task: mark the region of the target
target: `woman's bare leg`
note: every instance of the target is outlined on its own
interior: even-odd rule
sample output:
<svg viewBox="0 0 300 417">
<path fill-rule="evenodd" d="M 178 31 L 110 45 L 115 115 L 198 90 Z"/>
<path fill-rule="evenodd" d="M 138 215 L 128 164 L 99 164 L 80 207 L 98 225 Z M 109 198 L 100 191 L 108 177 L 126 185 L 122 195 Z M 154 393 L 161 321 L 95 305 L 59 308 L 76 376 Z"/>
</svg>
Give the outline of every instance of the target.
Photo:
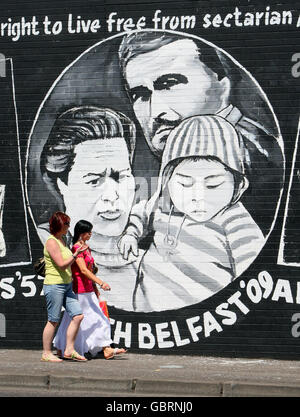
<svg viewBox="0 0 300 417">
<path fill-rule="evenodd" d="M 43 348 L 42 361 L 59 362 L 63 361 L 52 354 L 52 343 L 54 336 L 55 330 L 58 324 L 59 323 L 55 322 L 48 321 L 45 326 L 43 333 Z"/>
<path fill-rule="evenodd" d="M 126 353 L 127 351 L 126 349 L 122 348 L 113 348 L 109 346 L 105 346 L 107 347 L 103 347 L 103 351 L 105 359 L 110 359 L 119 354 Z"/>
<path fill-rule="evenodd" d="M 54 338 L 54 336 L 55 330 L 58 324 L 59 323 L 55 322 L 48 321 L 46 324 L 46 325 L 43 332 L 43 354 L 47 355 L 52 353 L 52 342 Z"/>
<path fill-rule="evenodd" d="M 83 320 L 84 316 L 81 314 L 82 315 L 77 315 L 73 317 L 68 327 L 66 335 L 66 346 L 65 350 L 64 355 L 69 356 L 74 352 L 75 348 L 74 346 L 76 337 L 82 320 Z"/>
</svg>

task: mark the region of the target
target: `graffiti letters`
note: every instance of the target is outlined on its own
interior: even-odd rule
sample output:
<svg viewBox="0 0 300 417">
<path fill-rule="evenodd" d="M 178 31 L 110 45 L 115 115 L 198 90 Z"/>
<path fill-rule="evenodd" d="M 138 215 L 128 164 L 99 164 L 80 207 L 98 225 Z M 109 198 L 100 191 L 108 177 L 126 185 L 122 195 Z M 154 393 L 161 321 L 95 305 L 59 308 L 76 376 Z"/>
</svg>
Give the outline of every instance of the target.
<svg viewBox="0 0 300 417">
<path fill-rule="evenodd" d="M 0 298 L 6 299 L 10 299 L 14 298 L 16 292 L 14 286 L 13 288 L 14 277 L 11 277 L 7 278 L 2 278 L 0 281 L 0 290 L 1 290 L 0 294 Z"/>
<path fill-rule="evenodd" d="M 9 17 L 6 22 L 0 23 L 0 30 L 1 38 L 5 36 L 10 37 L 14 41 L 18 41 L 22 35 L 23 36 L 39 35 L 39 30 L 37 29 L 38 23 L 36 16 L 32 16 L 31 20 L 27 20 L 23 16 L 20 21 L 14 22 L 13 23 L 12 18 Z"/>
<path fill-rule="evenodd" d="M 248 12 L 244 13 L 240 11 L 237 6 L 233 12 L 228 14 L 223 17 L 219 14 L 213 16 L 210 14 L 206 14 L 203 19 L 203 27 L 207 28 L 211 27 L 220 28 L 221 26 L 229 28 L 233 26 L 240 27 L 255 26 L 266 25 L 264 26 L 275 25 L 288 25 L 292 24 L 293 18 L 291 11 L 271 11 L 270 6 L 266 6 L 265 11 L 257 11 L 254 13 Z"/>
<path fill-rule="evenodd" d="M 71 33 L 79 33 L 81 32 L 86 33 L 90 32 L 95 33 L 101 28 L 100 20 L 98 19 L 91 20 L 91 19 L 86 20 L 82 19 L 81 20 L 81 16 L 77 16 L 76 20 L 74 19 L 72 14 L 68 14 L 68 32 Z"/>
<path fill-rule="evenodd" d="M 291 332 L 292 336 L 296 338 L 300 336 L 300 313 L 294 313 L 291 319 L 292 322 L 296 322 L 295 323 L 292 327 Z"/>
<path fill-rule="evenodd" d="M 6 59 L 4 55 L 5 54 L 0 53 L 0 77 L 6 77 Z"/>
<path fill-rule="evenodd" d="M 134 29 L 139 29 L 139 30 L 145 27 L 146 25 L 146 20 L 145 16 L 140 17 L 137 21 L 136 24 L 132 18 L 130 18 L 126 19 L 117 17 L 117 13 L 116 12 L 112 12 L 111 14 L 110 12 L 108 19 L 106 20 L 108 32 L 113 32 L 111 31 L 115 30 L 119 32 L 123 30 L 126 31 Z"/>
<path fill-rule="evenodd" d="M 5 315 L 1 313 L 0 314 L 0 339 L 2 336 L 2 338 L 6 337 L 6 322 Z"/>
<path fill-rule="evenodd" d="M 282 301 L 289 304 L 300 304 L 300 282 L 296 282 L 296 294 L 293 294 L 290 282 L 284 279 L 274 280 L 270 274 L 266 271 L 261 271 L 256 279 L 250 279 L 246 285 L 244 281 L 240 281 L 240 286 L 244 291 L 237 291 L 224 302 L 218 305 L 214 311 L 206 311 L 202 314 L 197 315 L 187 318 L 181 322 L 173 320 L 154 323 L 141 322 L 137 323 L 123 322 L 112 318 L 110 319 L 113 330 L 115 344 L 124 344 L 128 348 L 130 347 L 135 324 L 137 327 L 139 349 L 153 349 L 156 347 L 160 349 L 165 349 L 183 346 L 194 342 L 198 342 L 202 337 L 207 338 L 217 333 L 221 332 L 228 326 L 234 325 L 237 321 L 239 316 L 246 316 L 251 310 L 251 304 L 257 304 L 263 300 L 269 298 L 273 301 L 277 302 Z M 298 337 L 300 334 L 300 314 L 297 313 L 292 316 L 293 325 L 292 332 L 293 337 Z"/>
<path fill-rule="evenodd" d="M 17 287 L 20 287 L 22 296 L 27 297 L 34 297 L 37 293 L 37 287 L 34 281 L 36 279 L 35 275 L 22 275 L 21 271 L 16 271 L 15 276 L 0 278 L 0 300 L 3 299 L 9 300 L 15 298 L 17 290 L 16 292 Z M 38 277 L 38 279 L 42 279 L 42 277 Z"/>
<path fill-rule="evenodd" d="M 155 10 L 151 16 L 129 17 L 122 17 L 115 11 L 108 14 L 107 18 L 103 22 L 98 18 L 88 18 L 70 13 L 62 20 L 55 20 L 47 15 L 38 20 L 36 16 L 28 17 L 22 17 L 15 21 L 10 17 L 0 23 L 0 37 L 8 37 L 14 42 L 18 41 L 23 37 L 42 35 L 52 35 L 57 36 L 65 31 L 69 34 L 92 33 L 97 34 L 103 27 L 105 21 L 107 31 L 110 33 L 115 31 L 118 32 L 137 30 L 141 30 L 148 27 L 157 30 L 186 30 L 195 29 L 197 25 L 205 29 L 214 28 L 249 27 L 283 25 L 294 25 L 299 28 L 300 17 L 296 20 L 292 10 L 271 10 L 271 6 L 266 6 L 264 10 L 258 10 L 254 12 L 243 12 L 237 7 L 229 13 L 225 14 L 218 13 L 214 14 L 209 13 L 185 15 L 164 15 L 160 9 Z"/>
<path fill-rule="evenodd" d="M 175 30 L 180 28 L 181 29 L 187 29 L 194 28 L 196 24 L 196 16 L 192 15 L 193 16 L 161 16 L 161 10 L 156 10 L 154 16 L 152 20 L 154 23 L 154 29 L 164 29 L 162 30 L 168 29 Z"/>
<path fill-rule="evenodd" d="M 296 78 L 300 77 L 300 53 L 294 53 L 292 57 L 292 62 L 295 62 L 295 64 L 293 65 L 291 70 L 292 74 L 293 77 Z"/>
<path fill-rule="evenodd" d="M 58 21 L 52 22 L 47 15 L 45 18 L 43 22 L 44 32 L 47 35 L 57 35 L 62 32 L 63 27 L 62 22 L 63 21 Z"/>
</svg>

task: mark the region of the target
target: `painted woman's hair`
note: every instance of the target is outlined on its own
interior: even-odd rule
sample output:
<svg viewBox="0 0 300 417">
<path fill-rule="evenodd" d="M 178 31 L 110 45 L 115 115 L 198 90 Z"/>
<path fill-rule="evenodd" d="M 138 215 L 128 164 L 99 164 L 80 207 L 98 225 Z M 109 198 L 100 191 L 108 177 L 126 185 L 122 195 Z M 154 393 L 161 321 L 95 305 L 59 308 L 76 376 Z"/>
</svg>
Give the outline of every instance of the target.
<svg viewBox="0 0 300 417">
<path fill-rule="evenodd" d="M 124 138 L 128 149 L 130 162 L 132 163 L 135 147 L 136 131 L 134 123 L 128 117 L 121 113 L 110 109 L 93 106 L 82 106 L 78 107 L 74 107 L 62 113 L 56 120 L 42 151 L 40 166 L 44 182 L 48 187 L 51 183 L 57 191 L 57 180 L 58 176 L 66 185 L 68 181 L 68 175 L 74 162 L 75 154 L 74 150 L 75 146 L 88 140 Z"/>
</svg>

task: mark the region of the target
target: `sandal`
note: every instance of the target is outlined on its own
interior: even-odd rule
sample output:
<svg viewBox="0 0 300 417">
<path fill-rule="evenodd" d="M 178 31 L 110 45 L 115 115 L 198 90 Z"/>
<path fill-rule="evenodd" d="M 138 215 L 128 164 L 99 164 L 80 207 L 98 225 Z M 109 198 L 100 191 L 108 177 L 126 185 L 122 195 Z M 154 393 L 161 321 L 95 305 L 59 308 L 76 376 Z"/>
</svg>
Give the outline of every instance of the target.
<svg viewBox="0 0 300 417">
<path fill-rule="evenodd" d="M 49 355 L 42 355 L 41 361 L 44 362 L 50 362 L 55 363 L 62 362 L 62 359 L 58 358 L 52 354 L 47 354 Z"/>
<path fill-rule="evenodd" d="M 87 361 L 87 359 L 83 356 L 82 356 L 79 354 L 74 350 L 71 354 L 72 355 L 68 355 L 64 354 L 63 358 L 69 360 L 77 361 L 82 362 Z"/>
<path fill-rule="evenodd" d="M 125 353 L 128 351 L 124 349 L 114 348 L 115 349 L 111 348 L 112 352 L 109 354 L 107 355 L 106 356 L 104 351 L 104 356 L 106 360 L 112 359 L 117 355 L 124 353 Z"/>
</svg>

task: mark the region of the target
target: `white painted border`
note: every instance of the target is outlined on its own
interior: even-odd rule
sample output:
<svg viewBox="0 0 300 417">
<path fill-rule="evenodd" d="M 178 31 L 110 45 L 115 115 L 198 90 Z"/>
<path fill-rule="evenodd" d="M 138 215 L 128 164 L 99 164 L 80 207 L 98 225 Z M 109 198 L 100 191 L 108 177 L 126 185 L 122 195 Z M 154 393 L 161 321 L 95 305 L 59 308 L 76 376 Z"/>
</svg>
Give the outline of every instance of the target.
<svg viewBox="0 0 300 417">
<path fill-rule="evenodd" d="M 299 116 L 298 129 L 293 156 L 291 173 L 290 176 L 287 196 L 285 209 L 284 213 L 284 217 L 282 229 L 281 233 L 279 249 L 277 263 L 279 265 L 300 267 L 300 260 L 299 258 L 299 263 L 295 262 L 285 262 L 284 257 L 284 244 L 285 246 L 284 239 L 286 222 L 288 215 L 289 204 L 290 198 L 290 193 L 293 181 L 295 165 L 296 161 L 300 131 L 300 118 Z"/>
<path fill-rule="evenodd" d="M 23 261 L 12 263 L 4 264 L 0 264 L 0 268 L 7 267 L 23 265 L 27 265 L 32 263 L 32 256 L 29 235 L 29 231 L 27 215 L 26 207 L 26 203 L 23 183 L 23 179 L 21 159 L 20 144 L 19 130 L 18 121 L 18 116 L 16 100 L 15 94 L 14 73 L 13 61 L 12 58 L 7 58 L 4 60 L 10 62 L 11 71 L 12 93 L 16 125 L 17 146 L 18 152 L 19 173 L 20 177 L 20 184 L 22 192 L 24 215 L 25 225 L 27 237 L 27 242 L 29 253 L 29 261 Z"/>
</svg>

